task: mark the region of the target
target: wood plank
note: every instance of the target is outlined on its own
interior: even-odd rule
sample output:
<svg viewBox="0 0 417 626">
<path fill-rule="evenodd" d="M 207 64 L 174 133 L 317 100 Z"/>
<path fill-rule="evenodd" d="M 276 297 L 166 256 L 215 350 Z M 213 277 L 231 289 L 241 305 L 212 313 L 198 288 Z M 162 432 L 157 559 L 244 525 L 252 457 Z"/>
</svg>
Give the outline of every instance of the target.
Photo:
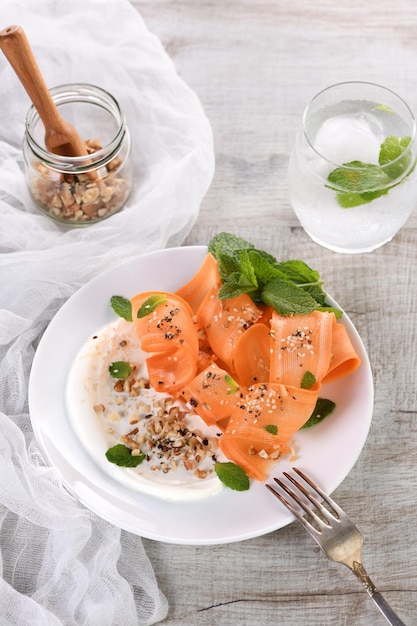
<svg viewBox="0 0 417 626">
<path fill-rule="evenodd" d="M 417 526 L 414 519 L 417 505 L 417 344 L 416 321 L 417 299 L 417 212 L 391 243 L 369 255 L 337 255 L 311 242 L 298 223 L 288 200 L 286 173 L 288 158 L 305 104 L 320 88 L 344 80 L 368 80 L 389 86 L 416 108 L 417 6 L 414 1 L 366 3 L 356 0 L 332 0 L 283 2 L 238 0 L 229 4 L 221 0 L 134 0 L 134 5 L 171 55 L 180 75 L 199 96 L 213 129 L 217 172 L 201 207 L 200 216 L 185 243 L 204 244 L 221 229 L 234 232 L 281 258 L 301 258 L 321 272 L 327 288 L 349 314 L 362 337 L 370 356 L 375 382 L 375 407 L 372 427 L 363 452 L 347 478 L 333 495 L 356 523 L 365 537 L 363 556 L 368 572 L 407 624 L 417 624 Z M 243 542 L 221 546 L 178 546 L 143 540 L 161 588 L 169 600 L 170 612 L 164 623 L 177 626 L 277 624 L 288 626 L 367 626 L 385 623 L 352 574 L 344 567 L 328 562 L 299 525 L 294 524 L 275 533 Z"/>
</svg>

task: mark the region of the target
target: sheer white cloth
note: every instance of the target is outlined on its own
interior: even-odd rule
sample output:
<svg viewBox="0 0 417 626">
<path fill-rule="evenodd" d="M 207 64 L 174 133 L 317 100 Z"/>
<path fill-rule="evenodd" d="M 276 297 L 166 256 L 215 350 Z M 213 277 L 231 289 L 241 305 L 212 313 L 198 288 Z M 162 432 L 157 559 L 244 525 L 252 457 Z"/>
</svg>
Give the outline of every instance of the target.
<svg viewBox="0 0 417 626">
<path fill-rule="evenodd" d="M 65 229 L 39 214 L 29 198 L 24 179 L 21 145 L 29 100 L 4 55 L 0 53 L 0 509 L 0 625 L 27 626 L 83 625 L 96 626 L 154 624 L 167 615 L 167 603 L 158 585 L 140 538 L 119 530 L 84 508 L 63 489 L 59 473 L 46 465 L 34 439 L 28 412 L 27 391 L 31 364 L 38 340 L 56 311 L 77 288 L 104 269 L 146 251 L 182 243 L 199 213 L 199 205 L 213 177 L 214 164 L 211 128 L 194 93 L 182 82 L 157 38 L 149 32 L 136 10 L 125 0 L 75 0 L 63 3 L 52 0 L 2 0 L 0 29 L 16 23 L 24 27 L 49 87 L 68 82 L 89 82 L 107 89 L 118 99 L 126 115 L 133 139 L 136 187 L 125 209 L 105 222 L 79 229 Z"/>
</svg>

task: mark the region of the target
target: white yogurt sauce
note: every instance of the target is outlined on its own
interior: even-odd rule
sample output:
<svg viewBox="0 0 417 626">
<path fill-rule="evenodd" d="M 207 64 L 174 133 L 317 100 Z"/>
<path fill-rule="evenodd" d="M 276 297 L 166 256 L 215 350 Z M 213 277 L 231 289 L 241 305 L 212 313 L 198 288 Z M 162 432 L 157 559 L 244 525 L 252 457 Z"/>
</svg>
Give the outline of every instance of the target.
<svg viewBox="0 0 417 626">
<path fill-rule="evenodd" d="M 190 500 L 204 498 L 219 492 L 223 486 L 213 469 L 214 462 L 226 460 L 217 448 L 217 442 L 221 431 L 212 426 L 207 426 L 199 416 L 191 412 L 185 404 L 150 388 L 147 382 L 146 355 L 141 349 L 133 324 L 120 319 L 102 328 L 85 343 L 72 364 L 67 382 L 66 397 L 67 410 L 74 430 L 81 443 L 93 460 L 106 472 L 127 487 L 168 500 Z M 108 449 L 120 443 L 140 449 L 146 456 L 145 460 L 135 468 L 120 467 L 108 461 L 105 454 Z M 128 362 L 136 368 L 127 381 L 118 381 L 109 374 L 109 365 L 118 361 Z M 180 419 L 174 419 L 179 410 Z"/>
</svg>

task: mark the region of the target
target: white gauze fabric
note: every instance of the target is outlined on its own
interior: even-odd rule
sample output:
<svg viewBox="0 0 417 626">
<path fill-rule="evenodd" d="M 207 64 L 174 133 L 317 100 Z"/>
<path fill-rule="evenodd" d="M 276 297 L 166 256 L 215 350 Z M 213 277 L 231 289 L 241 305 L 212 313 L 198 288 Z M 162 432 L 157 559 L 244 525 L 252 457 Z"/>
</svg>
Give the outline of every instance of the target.
<svg viewBox="0 0 417 626">
<path fill-rule="evenodd" d="M 86 625 L 91 626 L 154 624 L 167 616 L 167 606 L 139 537 L 121 531 L 83 507 L 63 488 L 59 473 L 46 465 L 34 439 L 28 412 L 27 391 L 31 365 L 38 339 L 57 310 L 76 289 L 104 269 L 147 251 L 182 243 L 198 215 L 199 205 L 213 177 L 214 163 L 211 128 L 194 93 L 182 82 L 158 39 L 148 31 L 138 12 L 125 0 L 72 0 L 64 3 L 57 0 L 1 0 L 1 29 L 16 23 L 24 27 L 48 86 L 77 82 L 92 83 L 110 91 L 120 103 L 132 135 L 136 186 L 124 210 L 99 224 L 75 229 L 59 226 L 38 212 L 29 197 L 24 178 L 21 145 L 29 99 L 4 55 L 0 52 L 0 519 L 0 624 L 24 626 Z"/>
</svg>

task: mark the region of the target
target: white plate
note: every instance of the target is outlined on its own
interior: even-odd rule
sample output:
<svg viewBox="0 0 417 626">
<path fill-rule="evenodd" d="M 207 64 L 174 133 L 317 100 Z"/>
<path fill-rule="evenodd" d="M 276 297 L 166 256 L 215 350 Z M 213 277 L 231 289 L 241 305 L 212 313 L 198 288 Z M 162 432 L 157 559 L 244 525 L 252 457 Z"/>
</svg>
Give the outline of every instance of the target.
<svg viewBox="0 0 417 626">
<path fill-rule="evenodd" d="M 42 337 L 33 362 L 29 386 L 29 404 L 34 433 L 47 461 L 60 471 L 65 485 L 85 506 L 115 525 L 140 536 L 171 543 L 186 544 L 220 544 L 256 537 L 287 525 L 294 519 L 261 483 L 253 483 L 247 492 L 234 492 L 226 488 L 222 492 L 207 499 L 187 503 L 167 502 L 129 489 L 116 482 L 92 461 L 72 430 L 65 404 L 66 381 L 72 361 L 83 344 L 94 332 L 115 318 L 109 302 L 112 295 L 122 295 L 128 298 L 141 291 L 154 290 L 174 291 L 190 279 L 204 258 L 207 248 L 202 246 L 167 249 L 140 256 L 101 274 L 76 292 L 57 313 Z M 312 429 L 299 432 L 295 439 L 297 458 L 296 465 L 308 473 L 329 493 L 341 483 L 353 467 L 365 443 L 371 422 L 373 406 L 373 381 L 368 357 L 358 333 L 345 313 L 343 320 L 354 346 L 362 361 L 360 368 L 348 377 L 324 387 L 321 395 L 335 401 L 338 407 L 325 421 Z M 276 474 L 290 467 L 288 460 L 282 460 L 275 468 Z"/>
</svg>

